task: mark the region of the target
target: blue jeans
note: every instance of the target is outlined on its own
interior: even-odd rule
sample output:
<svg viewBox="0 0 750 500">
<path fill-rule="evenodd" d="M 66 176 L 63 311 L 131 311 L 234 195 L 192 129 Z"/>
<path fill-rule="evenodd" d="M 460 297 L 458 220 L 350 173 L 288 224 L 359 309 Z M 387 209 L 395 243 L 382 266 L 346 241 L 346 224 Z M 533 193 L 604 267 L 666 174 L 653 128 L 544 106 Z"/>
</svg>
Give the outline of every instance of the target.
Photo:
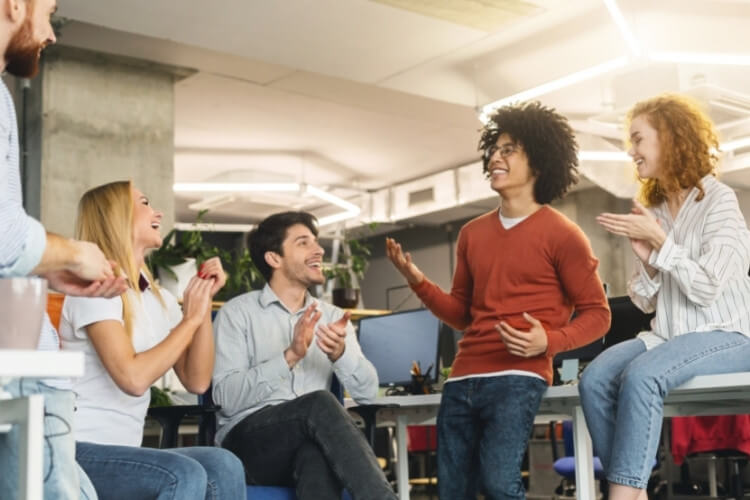
<svg viewBox="0 0 750 500">
<path fill-rule="evenodd" d="M 690 333 L 678 336 L 648 351 L 641 339 L 633 339 L 616 345 L 604 351 L 585 369 L 579 387 L 585 419 L 592 438 L 595 453 L 600 457 L 608 482 L 642 489 L 646 488 L 657 450 L 662 426 L 664 397 L 674 388 L 699 375 L 730 373 L 750 370 L 750 339 L 740 333 L 714 331 Z"/>
<path fill-rule="evenodd" d="M 72 428 L 75 396 L 72 391 L 62 390 L 51 387 L 36 379 L 14 379 L 2 388 L 14 397 L 24 397 L 40 393 L 44 398 L 44 485 L 43 490 L 44 498 L 64 500 L 73 499 L 96 500 L 97 496 L 92 484 L 75 461 L 75 444 Z M 0 434 L 0 498 L 18 498 L 18 450 L 19 436 L 18 431 L 15 427 L 6 434 Z"/>
<path fill-rule="evenodd" d="M 439 497 L 452 500 L 475 499 L 480 488 L 488 500 L 524 500 L 525 496 L 521 475 L 522 462 L 535 417 L 547 385 L 544 380 L 528 376 L 507 375 L 466 379 L 444 384 L 437 423 L 438 435 L 438 479 Z"/>
<path fill-rule="evenodd" d="M 190 447 L 165 450 L 159 449 L 96 444 L 85 442 L 76 442 L 76 458 L 93 483 L 100 499 L 125 500 L 146 498 L 164 500 L 245 500 L 244 472 L 241 462 L 231 453 L 220 448 L 208 447 Z"/>
</svg>

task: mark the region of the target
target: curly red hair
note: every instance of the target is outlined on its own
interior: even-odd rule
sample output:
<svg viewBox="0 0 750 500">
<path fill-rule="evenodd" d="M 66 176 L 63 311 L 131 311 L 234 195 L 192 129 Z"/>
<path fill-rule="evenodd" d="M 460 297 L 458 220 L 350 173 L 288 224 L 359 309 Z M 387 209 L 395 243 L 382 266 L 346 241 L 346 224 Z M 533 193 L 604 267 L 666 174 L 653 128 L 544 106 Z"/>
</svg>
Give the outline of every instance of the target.
<svg viewBox="0 0 750 500">
<path fill-rule="evenodd" d="M 668 194 L 695 187 L 701 191 L 695 201 L 700 201 L 705 194 L 700 180 L 708 174 L 716 175 L 719 143 L 713 124 L 696 102 L 686 97 L 672 94 L 665 94 L 637 103 L 629 112 L 627 118 L 627 129 L 635 117 L 644 115 L 651 126 L 656 129 L 660 143 L 662 179 L 643 179 L 639 196 L 647 206 L 655 206 L 665 201 Z"/>
</svg>

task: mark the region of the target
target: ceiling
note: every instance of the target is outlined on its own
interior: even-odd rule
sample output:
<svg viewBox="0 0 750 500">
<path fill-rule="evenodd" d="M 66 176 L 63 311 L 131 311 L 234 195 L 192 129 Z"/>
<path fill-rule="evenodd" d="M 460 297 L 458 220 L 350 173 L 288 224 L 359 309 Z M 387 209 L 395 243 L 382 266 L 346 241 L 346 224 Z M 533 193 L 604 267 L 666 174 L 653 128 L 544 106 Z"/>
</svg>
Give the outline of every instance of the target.
<svg viewBox="0 0 750 500">
<path fill-rule="evenodd" d="M 687 92 L 702 101 L 720 127 L 724 144 L 750 135 L 750 0 L 387 0 L 215 0 L 211 3 L 195 0 L 61 0 L 58 14 L 67 19 L 59 43 L 194 68 L 198 72 L 175 85 L 175 182 L 291 182 L 313 185 L 362 207 L 361 220 L 407 220 L 430 214 L 456 219 L 494 203 L 494 195 L 482 178 L 476 148 L 479 126 L 478 111 L 487 104 L 526 91 L 565 114 L 576 128 L 582 151 L 615 152 L 621 149 L 621 116 L 635 101 L 665 91 Z M 317 197 L 295 193 L 176 193 L 176 220 L 193 221 L 196 212 L 188 207 L 211 206 L 210 221 L 248 223 L 284 207 L 299 207 L 325 216 L 340 209 Z M 620 197 L 630 197 L 636 190 L 631 165 L 626 161 L 582 160 L 583 186 L 597 185 Z M 750 144 L 725 156 L 725 180 L 736 186 L 750 188 Z M 533 92 L 537 87 L 607 64 L 610 70 L 555 90 Z M 721 65 L 718 54 L 737 56 Z M 616 23 L 617 11 L 622 14 L 622 25 Z"/>
</svg>

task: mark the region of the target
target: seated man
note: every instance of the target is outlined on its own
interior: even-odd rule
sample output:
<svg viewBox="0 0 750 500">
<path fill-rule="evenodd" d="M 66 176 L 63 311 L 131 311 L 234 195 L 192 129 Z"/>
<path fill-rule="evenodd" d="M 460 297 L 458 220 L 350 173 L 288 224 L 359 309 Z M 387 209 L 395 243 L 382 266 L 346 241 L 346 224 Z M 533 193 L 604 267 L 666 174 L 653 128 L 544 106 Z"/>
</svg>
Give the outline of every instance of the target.
<svg viewBox="0 0 750 500">
<path fill-rule="evenodd" d="M 313 298 L 307 290 L 311 285 L 324 283 L 321 266 L 324 251 L 318 243 L 316 221 L 310 213 L 286 212 L 267 217 L 248 237 L 251 257 L 267 281 L 263 290 L 246 293 L 229 301 L 220 311 L 215 321 L 216 355 L 213 396 L 222 409 L 219 413 L 216 441 L 237 455 L 244 463 L 248 484 L 295 486 L 300 499 L 340 499 L 343 487 L 356 499 L 391 499 L 395 497 L 362 433 L 329 390 L 333 375 L 337 376 L 357 402 L 368 402 L 376 396 L 378 382 L 375 368 L 362 354 L 348 315 L 336 307 Z"/>
</svg>

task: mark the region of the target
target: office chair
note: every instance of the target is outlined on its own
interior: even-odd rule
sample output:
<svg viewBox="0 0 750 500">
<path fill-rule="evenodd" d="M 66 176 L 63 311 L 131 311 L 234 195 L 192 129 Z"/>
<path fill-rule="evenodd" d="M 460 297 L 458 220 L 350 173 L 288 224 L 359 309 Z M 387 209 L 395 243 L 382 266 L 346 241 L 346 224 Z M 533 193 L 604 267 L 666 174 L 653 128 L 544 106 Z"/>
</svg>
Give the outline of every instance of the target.
<svg viewBox="0 0 750 500">
<path fill-rule="evenodd" d="M 559 493 L 565 496 L 575 497 L 575 462 L 573 436 L 573 428 L 572 421 L 567 420 L 562 422 L 562 431 L 563 447 L 565 456 L 560 457 L 558 451 L 556 426 L 558 422 L 550 422 L 550 437 L 552 446 L 553 460 L 553 468 L 557 474 L 563 477 L 559 488 Z M 604 474 L 603 467 L 599 458 L 595 456 L 593 462 L 595 479 L 600 480 L 604 478 Z"/>
</svg>

